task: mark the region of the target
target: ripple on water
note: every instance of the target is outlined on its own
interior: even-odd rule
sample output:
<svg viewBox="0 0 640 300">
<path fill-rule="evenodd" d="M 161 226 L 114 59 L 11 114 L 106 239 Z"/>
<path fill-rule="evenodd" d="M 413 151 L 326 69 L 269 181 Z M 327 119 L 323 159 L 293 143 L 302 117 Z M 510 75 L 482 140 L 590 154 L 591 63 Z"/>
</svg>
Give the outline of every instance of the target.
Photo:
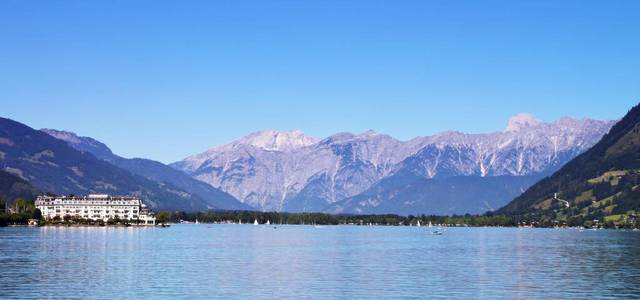
<svg viewBox="0 0 640 300">
<path fill-rule="evenodd" d="M 169 228 L 108 228 L 86 227 L 0 228 L 0 298 L 114 299 L 119 298 L 411 298 L 437 297 L 460 298 L 640 298 L 640 233 L 619 231 L 525 230 L 502 228 L 451 228 L 444 236 L 432 236 L 427 229 L 412 227 L 381 227 L 331 226 L 316 228 L 309 226 L 279 226 L 277 230 L 267 226 L 237 225 L 175 225 Z"/>
</svg>

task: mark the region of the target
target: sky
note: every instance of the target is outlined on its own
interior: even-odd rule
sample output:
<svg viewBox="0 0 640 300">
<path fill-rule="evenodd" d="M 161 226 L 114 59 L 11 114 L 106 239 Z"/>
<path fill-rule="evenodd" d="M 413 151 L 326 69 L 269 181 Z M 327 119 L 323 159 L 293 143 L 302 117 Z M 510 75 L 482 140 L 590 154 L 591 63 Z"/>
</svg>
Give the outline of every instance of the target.
<svg viewBox="0 0 640 300">
<path fill-rule="evenodd" d="M 456 1 L 372 1 L 158 1 L 46 1 L 0 0 L 0 115 L 34 127 L 67 130 L 103 141 L 117 154 L 127 157 L 144 157 L 170 163 L 262 129 L 300 130 L 319 139 L 338 132 L 362 132 L 371 129 L 403 140 L 450 130 L 474 133 L 501 131 L 510 116 L 526 111 L 548 122 L 567 115 L 575 118 L 618 119 L 640 100 L 640 1 Z"/>
</svg>

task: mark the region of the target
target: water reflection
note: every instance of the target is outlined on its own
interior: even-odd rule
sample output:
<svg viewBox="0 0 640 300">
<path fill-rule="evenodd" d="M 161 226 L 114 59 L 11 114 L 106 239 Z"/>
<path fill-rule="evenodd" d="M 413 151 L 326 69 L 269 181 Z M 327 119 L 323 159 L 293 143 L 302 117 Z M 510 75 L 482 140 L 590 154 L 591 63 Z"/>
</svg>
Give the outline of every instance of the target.
<svg viewBox="0 0 640 300">
<path fill-rule="evenodd" d="M 463 298 L 640 298 L 640 233 L 619 231 L 529 230 L 491 228 L 452 228 L 444 236 L 431 236 L 426 228 L 404 227 L 362 227 L 348 226 L 315 228 L 310 226 L 280 226 L 276 229 L 267 226 L 213 225 L 177 225 L 167 229 L 151 228 L 45 227 L 41 228 L 0 228 L 0 298 L 60 298 L 64 299 L 151 298 L 378 298 L 421 298 L 428 296 Z"/>
</svg>

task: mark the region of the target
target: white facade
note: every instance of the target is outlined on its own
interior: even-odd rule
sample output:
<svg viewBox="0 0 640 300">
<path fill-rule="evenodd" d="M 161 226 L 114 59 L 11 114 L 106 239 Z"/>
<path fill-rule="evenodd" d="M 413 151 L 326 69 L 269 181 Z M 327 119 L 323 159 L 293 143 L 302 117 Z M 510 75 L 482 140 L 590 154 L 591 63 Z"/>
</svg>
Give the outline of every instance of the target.
<svg viewBox="0 0 640 300">
<path fill-rule="evenodd" d="M 86 219 L 107 221 L 109 219 L 115 219 L 140 221 L 140 224 L 155 225 L 155 218 L 150 211 L 143 203 L 141 199 L 133 197 L 102 195 L 95 195 L 91 194 L 83 197 L 51 196 L 38 196 L 35 202 L 36 208 L 40 209 L 44 218 L 48 220 L 58 217 L 62 219 L 66 216 L 77 217 Z"/>
</svg>

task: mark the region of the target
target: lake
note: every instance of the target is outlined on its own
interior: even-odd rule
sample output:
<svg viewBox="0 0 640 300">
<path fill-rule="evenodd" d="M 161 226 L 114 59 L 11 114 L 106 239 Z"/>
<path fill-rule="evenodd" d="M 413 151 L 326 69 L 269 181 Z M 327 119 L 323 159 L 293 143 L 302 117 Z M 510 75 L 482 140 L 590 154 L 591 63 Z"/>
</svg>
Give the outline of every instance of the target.
<svg viewBox="0 0 640 300">
<path fill-rule="evenodd" d="M 542 229 L 492 228 L 450 228 L 442 236 L 433 236 L 426 227 L 326 226 L 319 228 L 311 226 L 274 226 L 192 224 L 160 228 L 75 227 L 0 228 L 0 298 L 118 299 L 123 298 L 236 298 L 337 299 L 402 298 L 520 298 L 524 299 L 593 298 L 640 298 L 640 232 L 607 230 L 589 231 Z"/>
</svg>

